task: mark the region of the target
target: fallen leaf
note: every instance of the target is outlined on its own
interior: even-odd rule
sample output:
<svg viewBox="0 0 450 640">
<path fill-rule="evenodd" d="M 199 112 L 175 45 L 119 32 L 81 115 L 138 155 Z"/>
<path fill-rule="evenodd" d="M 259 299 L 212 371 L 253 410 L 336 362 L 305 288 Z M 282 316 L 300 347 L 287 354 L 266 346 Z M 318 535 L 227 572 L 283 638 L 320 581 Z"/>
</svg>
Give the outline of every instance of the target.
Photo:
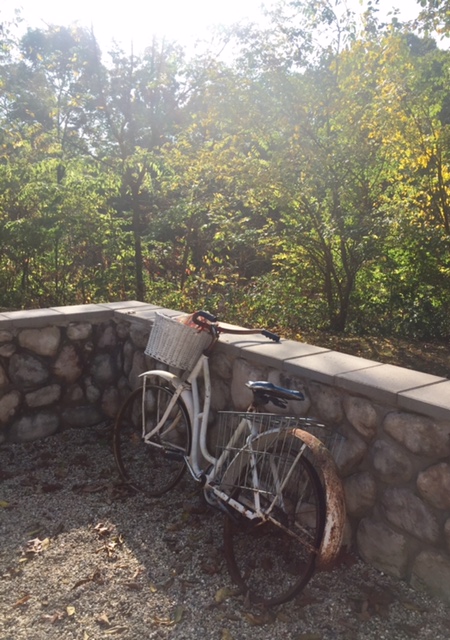
<svg viewBox="0 0 450 640">
<path fill-rule="evenodd" d="M 25 595 L 14 603 L 13 606 L 14 608 L 22 606 L 31 598 L 31 594 L 27 594 Z"/>
<path fill-rule="evenodd" d="M 287 623 L 291 622 L 291 617 L 286 613 L 282 611 L 279 611 L 276 616 L 278 621 Z"/>
<path fill-rule="evenodd" d="M 427 610 L 423 607 L 414 603 L 414 602 L 407 601 L 403 601 L 402 604 L 405 609 L 412 611 L 423 612 Z"/>
<path fill-rule="evenodd" d="M 175 624 L 176 624 L 180 623 L 184 615 L 185 611 L 185 607 L 181 605 L 179 605 L 175 608 L 173 620 Z"/>
<path fill-rule="evenodd" d="M 253 626 L 262 626 L 268 624 L 273 624 L 275 621 L 275 615 L 273 612 L 265 611 L 258 615 L 247 611 L 244 615 L 245 619 Z"/>
<path fill-rule="evenodd" d="M 96 553 L 100 553 L 102 551 L 106 552 L 109 557 L 114 556 L 118 548 L 123 545 L 124 541 L 123 537 L 120 535 L 113 538 L 113 539 L 107 542 L 102 546 L 96 549 Z"/>
<path fill-rule="evenodd" d="M 371 618 L 372 617 L 370 612 L 368 611 L 362 611 L 361 613 L 357 614 L 358 619 L 362 622 L 366 622 L 370 620 Z"/>
<path fill-rule="evenodd" d="M 50 544 L 50 539 L 46 538 L 42 540 L 38 538 L 35 538 L 28 541 L 25 550 L 25 554 L 29 555 L 32 554 L 39 554 L 46 550 Z"/>
<path fill-rule="evenodd" d="M 185 609 L 182 605 L 178 605 L 175 609 L 172 617 L 167 617 L 163 618 L 157 616 L 153 618 L 153 623 L 163 626 L 172 626 L 179 623 L 182 619 L 185 611 Z"/>
<path fill-rule="evenodd" d="M 98 624 L 110 627 L 112 625 L 111 624 L 108 617 L 106 613 L 101 613 L 96 619 L 96 621 Z"/>
<path fill-rule="evenodd" d="M 94 529 L 100 537 L 101 536 L 105 536 L 109 535 L 112 531 L 113 529 L 112 525 L 108 525 L 104 523 L 98 523 L 94 528 Z"/>
<path fill-rule="evenodd" d="M 214 598 L 216 603 L 220 604 L 230 597 L 234 595 L 235 595 L 235 590 L 228 587 L 221 587 L 216 593 Z"/>
<path fill-rule="evenodd" d="M 70 617 L 74 615 L 75 615 L 76 611 L 75 607 L 70 605 L 66 607 L 67 615 Z"/>
<path fill-rule="evenodd" d="M 76 582 L 74 586 L 73 585 L 72 590 L 91 582 L 91 578 L 87 577 L 89 578 L 82 579 Z"/>
<path fill-rule="evenodd" d="M 158 583 L 151 583 L 150 588 L 154 590 L 153 592 L 155 592 L 159 590 L 167 590 L 173 584 L 174 580 L 174 576 L 170 576 L 170 577 Z"/>
<path fill-rule="evenodd" d="M 177 521 L 179 522 L 169 523 L 166 527 L 166 531 L 173 532 L 175 532 L 181 530 L 185 525 L 185 523 L 181 521 Z"/>
<path fill-rule="evenodd" d="M 41 485 L 41 491 L 44 493 L 50 493 L 58 491 L 62 489 L 63 485 L 59 483 L 49 483 Z"/>
<path fill-rule="evenodd" d="M 228 629 L 222 629 L 221 636 L 221 640 L 234 640 L 234 639 L 231 633 Z"/>
<path fill-rule="evenodd" d="M 103 491 L 109 487 L 109 483 L 102 482 L 100 483 L 95 483 L 83 485 L 75 485 L 71 488 L 74 492 L 87 493 L 94 493 L 98 492 Z"/>
<path fill-rule="evenodd" d="M 64 619 L 65 615 L 64 612 L 58 611 L 57 611 L 52 614 L 44 614 L 40 619 L 48 621 L 52 624 L 54 624 L 59 621 L 63 619 Z"/>
<path fill-rule="evenodd" d="M 81 579 L 75 583 L 75 584 L 72 588 L 72 590 L 84 585 L 90 582 L 95 582 L 99 584 L 103 584 L 103 580 L 101 578 L 101 573 L 99 569 L 97 568 L 92 575 L 85 578 Z"/>
<path fill-rule="evenodd" d="M 403 632 L 408 637 L 413 639 L 414 638 L 418 638 L 421 630 L 423 630 L 421 626 L 407 624 L 405 623 L 401 623 L 397 625 L 397 629 Z"/>
<path fill-rule="evenodd" d="M 172 620 L 169 618 L 163 618 L 156 616 L 152 618 L 153 623 L 159 625 L 169 626 L 173 624 Z"/>
<path fill-rule="evenodd" d="M 0 503 L 0 508 L 8 508 L 9 506 L 9 502 L 1 500 Z"/>
<path fill-rule="evenodd" d="M 203 572 L 209 575 L 214 575 L 220 572 L 220 567 L 219 563 L 206 561 L 201 564 L 201 568 Z"/>
</svg>

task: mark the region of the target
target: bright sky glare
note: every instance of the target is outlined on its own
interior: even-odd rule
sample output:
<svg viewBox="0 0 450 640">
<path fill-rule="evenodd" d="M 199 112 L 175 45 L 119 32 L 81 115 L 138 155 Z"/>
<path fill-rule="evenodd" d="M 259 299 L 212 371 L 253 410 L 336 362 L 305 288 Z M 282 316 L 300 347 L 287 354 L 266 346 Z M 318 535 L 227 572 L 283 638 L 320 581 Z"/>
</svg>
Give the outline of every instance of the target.
<svg viewBox="0 0 450 640">
<path fill-rule="evenodd" d="M 29 26 L 43 27 L 47 24 L 67 25 L 76 22 L 86 27 L 92 27 L 102 47 L 114 40 L 127 48 L 133 43 L 135 49 L 139 51 L 151 42 L 153 34 L 160 36 L 164 35 L 185 45 L 190 44 L 197 39 L 207 39 L 213 25 L 220 24 L 228 25 L 241 20 L 252 19 L 257 21 L 261 14 L 261 0 L 127 0 L 120 2 L 101 0 L 1 0 L 0 9 L 0 19 L 10 17 L 16 8 L 22 8 L 22 15 Z M 414 18 L 418 12 L 418 4 L 413 0 L 379 0 L 380 14 L 387 14 L 394 6 L 400 10 L 402 19 Z M 361 0 L 347 0 L 348 5 L 356 11 L 361 11 Z M 266 0 L 266 4 L 272 4 L 274 0 Z"/>
</svg>

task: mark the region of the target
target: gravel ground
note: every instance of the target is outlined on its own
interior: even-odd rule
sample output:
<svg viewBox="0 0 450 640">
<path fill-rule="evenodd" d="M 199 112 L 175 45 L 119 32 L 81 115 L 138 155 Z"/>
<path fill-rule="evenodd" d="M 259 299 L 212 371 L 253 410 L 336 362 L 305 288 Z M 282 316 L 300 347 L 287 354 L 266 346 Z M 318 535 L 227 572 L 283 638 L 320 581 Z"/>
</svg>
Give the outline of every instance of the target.
<svg viewBox="0 0 450 640">
<path fill-rule="evenodd" d="M 160 638 L 180 639 L 257 640 L 383 640 L 423 639 L 446 640 L 450 637 L 450 610 L 445 604 L 408 588 L 405 584 L 382 575 L 348 554 L 332 572 L 318 573 L 296 600 L 272 610 L 249 607 L 230 582 L 222 554 L 222 515 L 204 509 L 193 484 L 188 478 L 163 499 L 153 501 L 128 494 L 117 478 L 109 440 L 110 427 L 104 426 L 89 430 L 67 431 L 42 441 L 19 445 L 6 445 L 0 448 L 0 577 L 0 639 L 5 640 L 83 640 L 116 637 L 125 640 Z"/>
</svg>

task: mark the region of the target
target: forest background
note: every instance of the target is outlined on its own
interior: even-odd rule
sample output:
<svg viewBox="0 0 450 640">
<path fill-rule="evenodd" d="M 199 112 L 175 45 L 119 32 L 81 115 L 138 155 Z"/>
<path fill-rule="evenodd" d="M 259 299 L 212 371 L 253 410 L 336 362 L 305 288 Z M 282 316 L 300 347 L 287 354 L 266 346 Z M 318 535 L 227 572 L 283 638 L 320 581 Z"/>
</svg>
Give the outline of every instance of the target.
<svg viewBox="0 0 450 640">
<path fill-rule="evenodd" d="M 248 24 L 226 28 L 221 35 L 228 56 L 208 52 L 189 56 L 179 43 L 153 39 L 141 55 L 117 46 L 104 53 L 90 30 L 74 25 L 19 29 L 20 20 L 0 23 L 0 310 L 136 299 L 179 309 L 207 308 L 229 322 L 267 326 L 295 339 L 314 335 L 317 344 L 337 335 L 340 342 L 350 335 L 433 343 L 447 363 L 450 332 L 450 52 L 439 39 L 450 32 L 450 0 L 418 0 L 423 9 L 415 23 L 403 23 L 394 15 L 381 21 L 374 1 L 360 22 L 341 0 L 283 0 L 268 16 L 266 26 Z"/>
</svg>

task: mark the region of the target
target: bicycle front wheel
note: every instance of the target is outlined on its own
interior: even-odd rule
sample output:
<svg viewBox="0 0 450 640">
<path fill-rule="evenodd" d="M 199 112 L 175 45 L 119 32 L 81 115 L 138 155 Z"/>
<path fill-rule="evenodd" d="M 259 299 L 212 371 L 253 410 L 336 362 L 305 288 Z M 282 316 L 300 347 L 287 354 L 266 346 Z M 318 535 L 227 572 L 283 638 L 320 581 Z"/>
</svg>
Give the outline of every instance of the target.
<svg viewBox="0 0 450 640">
<path fill-rule="evenodd" d="M 237 513 L 226 518 L 224 525 L 224 542 L 226 562 L 232 579 L 252 602 L 272 606 L 288 601 L 304 588 L 313 574 L 324 531 L 326 512 L 325 496 L 318 474 L 309 460 L 299 453 L 302 443 L 299 438 L 290 432 L 263 451 L 248 453 L 248 460 L 232 497 L 251 510 L 256 510 L 255 505 L 258 501 L 262 520 L 252 521 Z"/>
<path fill-rule="evenodd" d="M 152 497 L 160 496 L 175 486 L 182 476 L 186 467 L 186 457 L 190 454 L 191 430 L 189 417 L 185 407 L 180 398 L 174 402 L 164 423 L 156 434 L 148 441 L 144 440 L 145 436 L 153 430 L 164 415 L 169 405 L 173 402 L 174 392 L 171 388 L 162 385 L 146 383 L 144 399 L 143 394 L 143 387 L 134 390 L 127 399 L 120 410 L 115 423 L 113 437 L 113 446 L 116 463 L 121 477 L 132 488 Z"/>
</svg>

